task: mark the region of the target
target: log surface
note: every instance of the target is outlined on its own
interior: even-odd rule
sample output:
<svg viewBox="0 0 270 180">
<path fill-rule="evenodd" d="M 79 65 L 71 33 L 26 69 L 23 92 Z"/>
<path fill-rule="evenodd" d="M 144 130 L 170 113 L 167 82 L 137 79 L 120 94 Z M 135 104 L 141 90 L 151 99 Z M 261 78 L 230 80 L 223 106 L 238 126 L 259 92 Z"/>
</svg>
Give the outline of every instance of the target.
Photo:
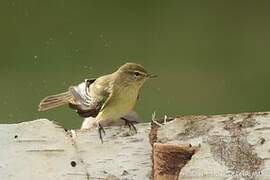
<svg viewBox="0 0 270 180">
<path fill-rule="evenodd" d="M 106 179 L 141 180 L 154 178 L 159 179 L 164 179 L 213 180 L 253 179 L 270 180 L 270 113 L 249 113 L 203 116 L 180 116 L 160 126 L 147 123 L 136 124 L 138 130 L 137 134 L 122 126 L 105 127 L 106 134 L 103 145 L 100 141 L 96 130 L 87 131 L 79 130 L 72 134 L 51 121 L 43 119 L 15 124 L 0 124 L 0 179 L 15 180 L 20 179 L 69 180 Z"/>
<path fill-rule="evenodd" d="M 179 117 L 175 120 L 159 128 L 157 135 L 157 142 L 162 143 L 185 144 L 189 144 L 200 147 L 198 151 L 194 154 L 189 162 L 181 170 L 179 177 L 179 179 L 193 180 L 194 179 L 213 179 L 217 180 L 230 179 L 270 179 L 270 152 L 270 117 L 269 113 L 244 113 L 240 114 L 215 115 L 211 116 L 187 116 Z"/>
<path fill-rule="evenodd" d="M 16 124 L 4 125 L 0 125 L 0 135 L 1 139 L 0 144 L 1 149 L 0 158 L 0 179 L 11 180 L 17 180 L 23 177 L 28 180 L 44 179 L 45 180 L 58 180 L 113 179 L 149 179 L 151 174 L 151 146 L 148 140 L 148 134 L 150 130 L 149 123 L 137 124 L 138 133 L 136 134 L 124 127 L 115 127 L 105 128 L 106 134 L 104 138 L 104 143 L 102 144 L 99 138 L 96 130 L 89 131 L 81 130 L 76 131 L 76 139 L 72 138 L 69 133 L 62 128 L 51 121 L 44 119 L 32 121 Z"/>
</svg>

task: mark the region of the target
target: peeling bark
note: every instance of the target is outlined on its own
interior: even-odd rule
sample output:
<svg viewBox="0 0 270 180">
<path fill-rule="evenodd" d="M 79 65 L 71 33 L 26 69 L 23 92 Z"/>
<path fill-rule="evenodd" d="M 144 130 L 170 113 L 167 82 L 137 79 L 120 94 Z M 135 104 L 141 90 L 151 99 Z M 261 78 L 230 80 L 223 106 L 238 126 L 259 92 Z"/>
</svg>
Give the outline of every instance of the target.
<svg viewBox="0 0 270 180">
<path fill-rule="evenodd" d="M 153 179 L 156 180 L 177 180 L 179 175 L 179 173 L 181 170 L 191 158 L 195 152 L 197 148 L 195 148 L 189 145 L 184 145 L 164 144 L 156 143 L 155 142 L 154 147 L 153 160 L 154 158 L 153 170 L 154 174 Z"/>
</svg>

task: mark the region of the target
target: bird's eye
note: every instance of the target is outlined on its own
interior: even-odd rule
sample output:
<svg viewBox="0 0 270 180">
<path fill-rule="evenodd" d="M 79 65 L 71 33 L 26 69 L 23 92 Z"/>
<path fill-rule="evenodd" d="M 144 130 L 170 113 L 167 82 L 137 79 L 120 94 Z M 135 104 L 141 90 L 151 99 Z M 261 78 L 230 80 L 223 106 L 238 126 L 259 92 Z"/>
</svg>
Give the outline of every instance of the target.
<svg viewBox="0 0 270 180">
<path fill-rule="evenodd" d="M 134 72 L 135 77 L 136 76 L 139 76 L 141 74 L 138 72 Z"/>
</svg>

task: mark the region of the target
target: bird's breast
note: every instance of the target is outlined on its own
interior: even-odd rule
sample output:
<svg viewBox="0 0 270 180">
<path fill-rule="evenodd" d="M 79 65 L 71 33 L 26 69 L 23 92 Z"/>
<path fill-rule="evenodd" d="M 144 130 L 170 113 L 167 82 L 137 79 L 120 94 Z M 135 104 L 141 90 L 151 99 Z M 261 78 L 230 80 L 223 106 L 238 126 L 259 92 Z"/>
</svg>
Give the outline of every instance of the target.
<svg viewBox="0 0 270 180">
<path fill-rule="evenodd" d="M 133 109 L 136 103 L 138 94 L 138 90 L 129 88 L 123 88 L 123 89 L 119 91 L 114 93 L 113 97 L 110 99 L 111 101 L 108 106 L 105 107 L 99 114 L 99 118 L 103 120 L 101 121 L 108 119 L 118 119 L 124 116 Z"/>
<path fill-rule="evenodd" d="M 122 103 L 123 107 L 125 107 L 128 111 L 132 110 L 135 105 L 137 100 L 138 92 L 136 89 L 128 89 L 126 90 L 124 89 L 119 96 L 119 98 Z"/>
</svg>

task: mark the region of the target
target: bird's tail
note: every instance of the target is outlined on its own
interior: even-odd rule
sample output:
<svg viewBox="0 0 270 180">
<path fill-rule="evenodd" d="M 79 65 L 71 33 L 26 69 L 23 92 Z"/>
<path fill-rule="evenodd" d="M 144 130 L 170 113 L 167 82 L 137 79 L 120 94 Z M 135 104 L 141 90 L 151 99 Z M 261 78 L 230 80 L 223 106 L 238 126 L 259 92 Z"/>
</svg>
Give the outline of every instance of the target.
<svg viewBox="0 0 270 180">
<path fill-rule="evenodd" d="M 38 110 L 41 111 L 43 111 L 58 107 L 64 105 L 68 104 L 69 103 L 73 100 L 73 97 L 69 91 L 62 93 L 45 97 L 40 103 L 39 106 Z"/>
</svg>

